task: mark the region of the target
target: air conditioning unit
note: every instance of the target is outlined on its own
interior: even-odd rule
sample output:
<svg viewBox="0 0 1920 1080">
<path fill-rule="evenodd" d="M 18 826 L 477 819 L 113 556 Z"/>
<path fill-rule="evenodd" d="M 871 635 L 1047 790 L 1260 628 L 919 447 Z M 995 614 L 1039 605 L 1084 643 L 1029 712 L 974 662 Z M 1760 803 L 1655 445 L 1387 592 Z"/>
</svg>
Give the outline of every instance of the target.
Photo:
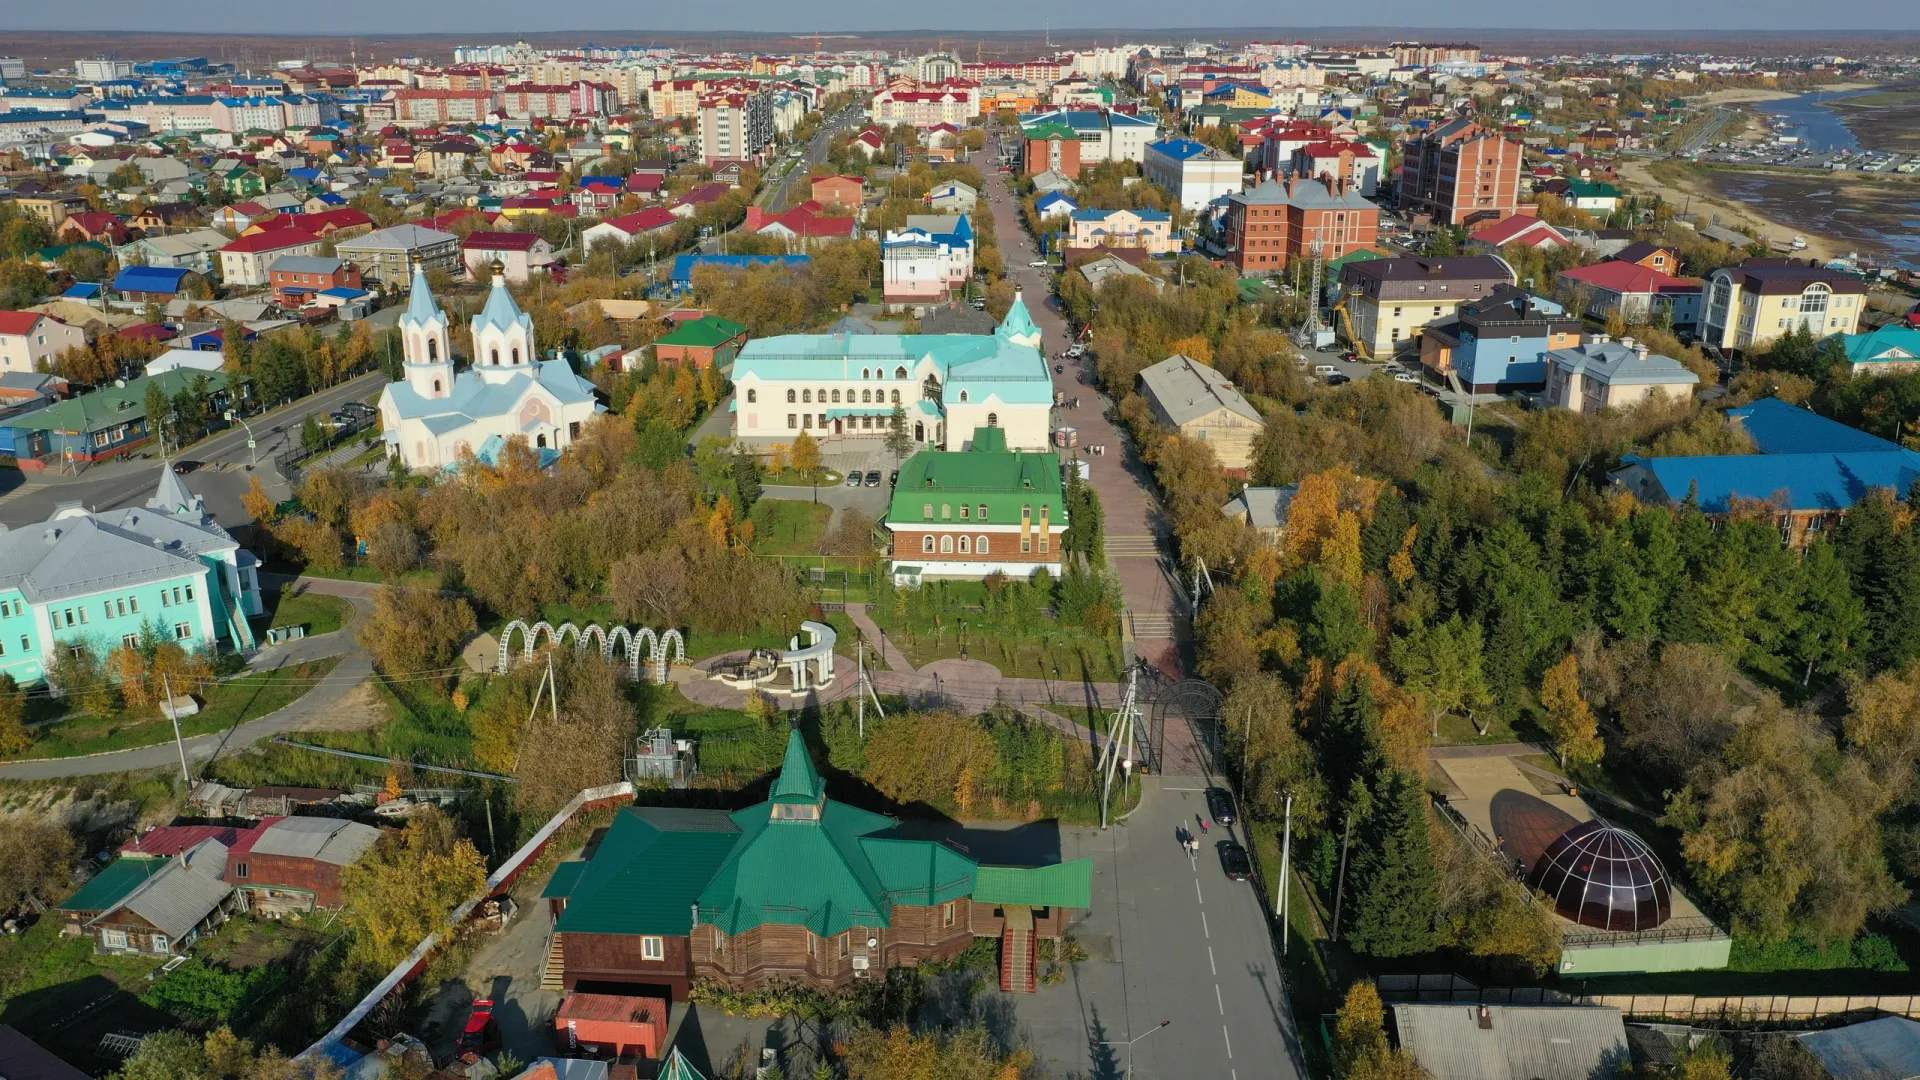
<svg viewBox="0 0 1920 1080">
<path fill-rule="evenodd" d="M 859 973 L 864 973 L 869 969 L 870 961 L 868 957 L 862 956 L 854 956 L 851 961 L 853 970 Z"/>
</svg>

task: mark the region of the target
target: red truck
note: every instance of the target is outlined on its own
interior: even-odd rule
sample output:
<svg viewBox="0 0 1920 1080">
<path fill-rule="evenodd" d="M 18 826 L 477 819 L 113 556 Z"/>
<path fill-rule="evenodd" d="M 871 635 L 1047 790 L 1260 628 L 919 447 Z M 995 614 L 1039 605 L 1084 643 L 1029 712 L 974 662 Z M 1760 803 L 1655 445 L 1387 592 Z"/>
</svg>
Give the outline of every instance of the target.
<svg viewBox="0 0 1920 1080">
<path fill-rule="evenodd" d="M 470 1052 L 485 1056 L 498 1051 L 501 1046 L 501 1036 L 499 1026 L 492 1012 L 495 1002 L 491 999 L 478 999 L 473 1002 L 465 1027 L 457 1042 L 457 1049 L 462 1054 Z"/>
</svg>

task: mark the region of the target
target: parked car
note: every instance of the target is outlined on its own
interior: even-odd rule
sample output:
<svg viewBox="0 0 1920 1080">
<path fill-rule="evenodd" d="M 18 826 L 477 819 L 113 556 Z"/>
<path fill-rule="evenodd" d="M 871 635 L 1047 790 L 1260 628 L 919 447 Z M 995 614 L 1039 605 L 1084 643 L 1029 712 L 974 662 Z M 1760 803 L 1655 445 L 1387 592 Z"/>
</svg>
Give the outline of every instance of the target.
<svg viewBox="0 0 1920 1080">
<path fill-rule="evenodd" d="M 1419 381 L 1416 376 L 1406 372 L 1395 372 L 1392 377 L 1394 381 L 1407 384 L 1414 384 Z"/>
<path fill-rule="evenodd" d="M 1206 791 L 1206 801 L 1213 820 L 1221 825 L 1231 825 L 1235 822 L 1234 805 L 1231 794 L 1223 788 L 1213 787 Z"/>
<path fill-rule="evenodd" d="M 501 1035 L 499 1025 L 493 1014 L 494 1001 L 490 999 L 478 999 L 473 1002 L 470 1013 L 463 1030 L 457 1041 L 457 1049 L 462 1053 L 470 1052 L 484 1056 L 498 1051 L 501 1046 Z"/>
<path fill-rule="evenodd" d="M 1315 375 L 1323 377 L 1334 374 L 1338 371 L 1334 365 L 1322 363 L 1314 366 L 1313 371 Z"/>
<path fill-rule="evenodd" d="M 846 473 L 845 486 L 857 488 L 861 486 L 862 482 L 862 474 L 857 469 Z"/>
<path fill-rule="evenodd" d="M 1050 265 L 1046 260 L 1042 259 L 1029 261 L 1029 266 L 1033 268 L 1046 268 Z"/>
<path fill-rule="evenodd" d="M 1323 380 L 1326 386 L 1337 386 L 1349 383 L 1352 380 L 1348 376 L 1336 372 L 1323 377 Z"/>
<path fill-rule="evenodd" d="M 877 470 L 871 470 L 865 473 L 865 486 L 870 487 L 879 487 L 881 483 L 881 473 Z"/>
<path fill-rule="evenodd" d="M 1220 844 L 1220 854 L 1224 871 L 1230 879 L 1241 880 L 1251 880 L 1251 863 L 1246 849 L 1238 843 L 1229 841 Z"/>
</svg>

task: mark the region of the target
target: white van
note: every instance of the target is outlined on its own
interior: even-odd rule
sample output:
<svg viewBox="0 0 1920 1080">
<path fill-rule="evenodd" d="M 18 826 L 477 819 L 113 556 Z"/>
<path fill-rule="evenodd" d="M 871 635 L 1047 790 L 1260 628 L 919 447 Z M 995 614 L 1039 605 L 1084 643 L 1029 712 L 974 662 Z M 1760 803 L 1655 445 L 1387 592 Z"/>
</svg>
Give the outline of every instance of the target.
<svg viewBox="0 0 1920 1080">
<path fill-rule="evenodd" d="M 1331 364 L 1318 364 L 1313 367 L 1314 374 L 1318 376 L 1325 376 L 1335 374 L 1337 370 L 1335 366 Z"/>
</svg>

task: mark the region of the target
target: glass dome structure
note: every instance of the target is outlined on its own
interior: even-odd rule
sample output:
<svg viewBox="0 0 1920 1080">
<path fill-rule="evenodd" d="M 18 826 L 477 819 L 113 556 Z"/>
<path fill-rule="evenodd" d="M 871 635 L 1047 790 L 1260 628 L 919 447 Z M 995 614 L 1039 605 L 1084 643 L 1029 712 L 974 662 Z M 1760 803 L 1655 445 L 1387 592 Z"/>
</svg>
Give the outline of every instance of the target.
<svg viewBox="0 0 1920 1080">
<path fill-rule="evenodd" d="M 1586 927 L 1615 932 L 1645 931 L 1658 927 L 1671 917 L 1672 905 L 1669 881 L 1658 859 L 1638 836 L 1596 819 L 1572 826 L 1551 843 L 1537 861 L 1530 876 L 1530 885 L 1550 896 L 1561 916 Z"/>
</svg>

